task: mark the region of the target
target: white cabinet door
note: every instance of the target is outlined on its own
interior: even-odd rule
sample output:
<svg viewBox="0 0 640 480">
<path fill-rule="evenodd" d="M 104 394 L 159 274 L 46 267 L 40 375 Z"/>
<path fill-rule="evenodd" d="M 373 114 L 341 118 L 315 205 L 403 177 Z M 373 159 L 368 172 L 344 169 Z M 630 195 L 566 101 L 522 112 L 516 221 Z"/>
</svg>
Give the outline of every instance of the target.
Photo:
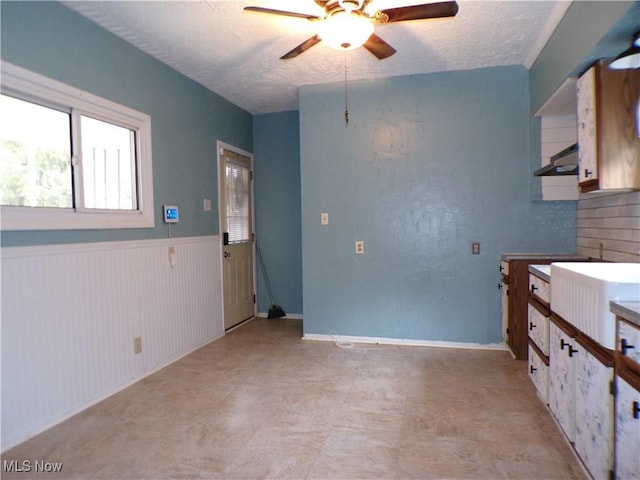
<svg viewBox="0 0 640 480">
<path fill-rule="evenodd" d="M 546 317 L 537 310 L 533 305 L 529 304 L 528 307 L 528 335 L 536 344 L 545 355 L 549 356 L 549 317 Z"/>
<path fill-rule="evenodd" d="M 508 342 L 508 336 L 507 332 L 508 326 L 508 314 L 509 300 L 508 293 L 509 285 L 503 282 L 501 284 L 501 292 L 502 314 L 502 331 L 505 342 Z"/>
<path fill-rule="evenodd" d="M 635 414 L 636 408 L 640 408 L 640 393 L 625 381 L 619 377 L 617 378 L 616 435 L 616 478 L 619 480 L 640 480 L 640 412 Z"/>
<path fill-rule="evenodd" d="M 596 68 L 592 67 L 578 79 L 576 86 L 577 90 L 578 141 L 579 147 L 579 167 L 578 184 L 590 180 L 598 179 L 597 160 L 597 143 L 596 118 L 596 91 L 595 87 L 596 77 Z"/>
<path fill-rule="evenodd" d="M 577 344 L 571 357 L 575 365 L 576 377 L 575 404 L 576 431 L 575 436 L 575 448 L 593 478 L 598 479 L 604 479 L 609 478 L 609 473 L 613 468 L 613 397 L 610 393 L 610 385 L 614 374 L 613 367 L 607 367 L 598 360 L 581 345 Z"/>
<path fill-rule="evenodd" d="M 571 442 L 575 440 L 575 363 L 568 353 L 570 348 L 574 348 L 574 340 L 567 335 L 551 321 L 550 328 L 549 391 L 549 406 L 554 416 Z"/>
<path fill-rule="evenodd" d="M 535 386 L 539 396 L 545 404 L 548 404 L 548 392 L 549 388 L 548 373 L 548 367 L 533 348 L 529 345 L 528 350 L 528 360 L 529 376 Z"/>
</svg>

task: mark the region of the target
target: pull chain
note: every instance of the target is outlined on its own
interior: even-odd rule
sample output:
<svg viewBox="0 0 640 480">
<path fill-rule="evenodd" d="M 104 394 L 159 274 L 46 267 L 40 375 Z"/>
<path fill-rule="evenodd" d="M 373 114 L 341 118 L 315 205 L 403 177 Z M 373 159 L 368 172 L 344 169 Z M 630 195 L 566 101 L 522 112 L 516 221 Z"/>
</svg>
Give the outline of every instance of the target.
<svg viewBox="0 0 640 480">
<path fill-rule="evenodd" d="M 348 106 L 347 87 L 347 51 L 345 51 L 344 54 L 344 87 L 345 109 L 344 116 L 345 122 L 345 126 L 348 126 L 349 118 Z"/>
</svg>

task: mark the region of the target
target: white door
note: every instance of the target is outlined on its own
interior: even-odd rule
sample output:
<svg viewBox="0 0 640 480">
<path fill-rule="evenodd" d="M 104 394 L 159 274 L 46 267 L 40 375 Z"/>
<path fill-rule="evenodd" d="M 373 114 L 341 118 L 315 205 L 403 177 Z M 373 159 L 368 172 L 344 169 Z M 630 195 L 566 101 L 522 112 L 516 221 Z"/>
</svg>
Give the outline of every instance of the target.
<svg viewBox="0 0 640 480">
<path fill-rule="evenodd" d="M 220 223 L 223 234 L 222 259 L 223 271 L 224 327 L 228 329 L 254 316 L 255 312 L 253 243 L 252 222 L 253 217 L 252 194 L 252 181 L 251 158 L 227 146 L 219 146 L 219 187 Z"/>
</svg>

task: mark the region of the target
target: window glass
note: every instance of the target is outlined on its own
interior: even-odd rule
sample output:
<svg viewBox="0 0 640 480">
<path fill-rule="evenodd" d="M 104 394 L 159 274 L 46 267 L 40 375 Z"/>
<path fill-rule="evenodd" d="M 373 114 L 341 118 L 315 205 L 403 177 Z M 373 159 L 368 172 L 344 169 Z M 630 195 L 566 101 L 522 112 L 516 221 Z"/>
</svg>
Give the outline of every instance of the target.
<svg viewBox="0 0 640 480">
<path fill-rule="evenodd" d="M 239 243 L 245 243 L 249 241 L 250 224 L 250 175 L 248 167 L 233 162 L 227 161 L 226 166 L 226 197 L 227 230 L 230 244 Z"/>
<path fill-rule="evenodd" d="M 70 113 L 64 112 L 8 96 L 0 93 L 0 200 L 2 205 L 36 207 L 72 208 L 73 204 L 72 186 Z"/>
<path fill-rule="evenodd" d="M 81 123 L 82 165 L 83 169 L 84 203 L 85 208 L 98 209 L 137 210 L 137 200 L 135 192 L 136 179 L 135 132 L 125 128 L 85 116 L 81 116 Z"/>
</svg>

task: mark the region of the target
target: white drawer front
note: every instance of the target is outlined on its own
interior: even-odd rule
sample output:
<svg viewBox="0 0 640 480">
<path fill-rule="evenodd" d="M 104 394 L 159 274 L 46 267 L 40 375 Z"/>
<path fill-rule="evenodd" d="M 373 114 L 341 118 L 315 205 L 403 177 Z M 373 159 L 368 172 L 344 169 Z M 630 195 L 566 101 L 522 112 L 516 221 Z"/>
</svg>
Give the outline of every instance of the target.
<svg viewBox="0 0 640 480">
<path fill-rule="evenodd" d="M 548 367 L 538 355 L 538 354 L 530 345 L 528 348 L 528 367 L 529 375 L 536 388 L 538 394 L 545 404 L 548 404 L 549 380 Z"/>
<path fill-rule="evenodd" d="M 623 321 L 619 321 L 619 330 L 617 348 L 622 352 L 624 345 L 624 355 L 632 359 L 640 365 L 640 329 Z"/>
<path fill-rule="evenodd" d="M 502 261 L 501 264 L 501 273 L 505 275 L 509 275 L 509 262 L 507 261 Z"/>
<path fill-rule="evenodd" d="M 530 274 L 529 277 L 529 290 L 542 300 L 549 304 L 551 303 L 550 296 L 550 285 L 545 281 L 534 275 Z"/>
<path fill-rule="evenodd" d="M 549 356 L 549 317 L 546 317 L 539 312 L 535 307 L 530 304 L 528 306 L 528 323 L 527 327 L 529 336 L 546 356 Z"/>
</svg>

